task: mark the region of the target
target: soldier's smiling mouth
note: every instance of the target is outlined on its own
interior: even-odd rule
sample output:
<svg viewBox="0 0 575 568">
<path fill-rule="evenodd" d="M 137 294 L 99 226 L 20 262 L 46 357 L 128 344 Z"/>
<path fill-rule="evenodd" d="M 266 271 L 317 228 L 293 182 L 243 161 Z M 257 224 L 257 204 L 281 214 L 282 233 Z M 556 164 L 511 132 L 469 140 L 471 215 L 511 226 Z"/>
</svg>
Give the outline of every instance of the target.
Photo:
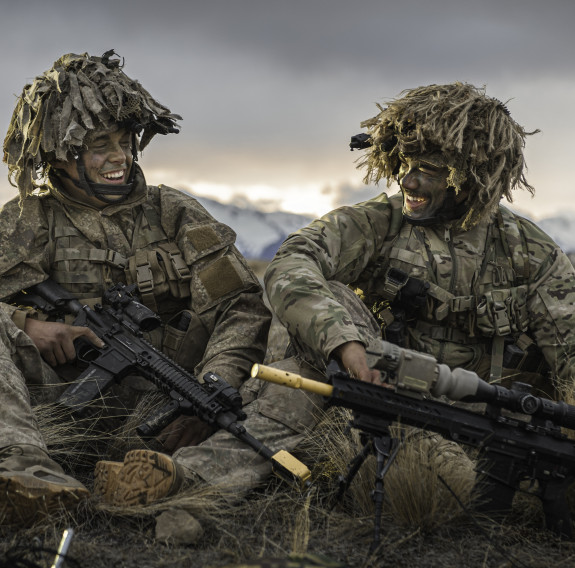
<svg viewBox="0 0 575 568">
<path fill-rule="evenodd" d="M 404 191 L 404 201 L 407 208 L 411 210 L 415 210 L 423 208 L 428 204 L 430 200 L 429 197 L 412 195 Z"/>
<path fill-rule="evenodd" d="M 121 170 L 116 170 L 104 172 L 100 173 L 99 176 L 104 179 L 106 183 L 113 184 L 121 184 L 125 178 L 126 169 L 119 169 Z"/>
</svg>

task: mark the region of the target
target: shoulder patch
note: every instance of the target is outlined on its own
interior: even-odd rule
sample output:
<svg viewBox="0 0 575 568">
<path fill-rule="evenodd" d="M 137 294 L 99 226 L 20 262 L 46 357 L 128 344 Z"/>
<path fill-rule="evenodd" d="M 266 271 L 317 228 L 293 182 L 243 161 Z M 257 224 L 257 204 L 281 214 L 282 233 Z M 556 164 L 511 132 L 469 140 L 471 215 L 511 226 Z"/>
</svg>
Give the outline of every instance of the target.
<svg viewBox="0 0 575 568">
<path fill-rule="evenodd" d="M 192 269 L 192 307 L 197 313 L 201 313 L 222 301 L 249 289 L 255 290 L 260 286 L 256 278 L 236 254 L 237 250 L 233 249 L 227 253 L 214 259 L 208 257 L 207 262 L 201 261 Z"/>
<path fill-rule="evenodd" d="M 208 225 L 202 225 L 200 226 L 190 228 L 186 233 L 186 237 L 195 249 L 200 253 L 201 253 L 216 246 L 221 244 L 221 241 L 218 235 L 212 226 Z"/>
<path fill-rule="evenodd" d="M 244 282 L 239 273 L 237 268 L 232 260 L 234 257 L 223 256 L 218 259 L 199 272 L 198 276 L 211 299 L 215 300 L 228 294 L 244 287 Z"/>
</svg>

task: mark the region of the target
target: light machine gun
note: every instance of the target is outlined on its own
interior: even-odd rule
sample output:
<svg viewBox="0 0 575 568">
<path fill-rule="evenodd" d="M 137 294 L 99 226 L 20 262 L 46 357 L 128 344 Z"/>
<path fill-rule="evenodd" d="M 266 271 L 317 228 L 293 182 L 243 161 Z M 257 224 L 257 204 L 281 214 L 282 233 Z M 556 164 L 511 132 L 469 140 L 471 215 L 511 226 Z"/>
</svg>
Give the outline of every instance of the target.
<svg viewBox="0 0 575 568">
<path fill-rule="evenodd" d="M 374 546 L 379 542 L 381 509 L 383 501 L 383 477 L 397 451 L 397 442 L 390 434 L 389 427 L 394 421 L 438 433 L 447 438 L 479 449 L 478 470 L 482 475 L 476 488 L 481 496 L 475 509 L 492 516 L 500 516 L 510 511 L 513 497 L 523 480 L 538 484 L 535 493 L 542 501 L 547 527 L 563 537 L 573 538 L 570 513 L 566 499 L 566 490 L 575 479 L 575 442 L 561 433 L 561 427 L 575 429 L 575 406 L 534 396 L 528 392 L 529 385 L 515 383 L 511 389 L 485 382 L 474 373 L 459 368 L 451 371 L 447 365 L 440 364 L 432 357 L 382 341 L 367 350 L 369 367 L 381 369 L 385 387 L 353 379 L 332 360 L 327 367 L 328 385 L 257 364 L 252 369 L 252 376 L 294 388 L 298 388 L 326 396 L 328 405 L 340 406 L 353 410 L 352 426 L 367 434 L 378 459 L 374 496 L 376 520 Z M 486 413 L 482 414 L 423 397 L 430 394 L 435 397 L 444 396 L 454 401 L 486 403 Z M 350 473 L 343 483 L 347 487 L 367 454 L 364 447 L 363 459 L 350 466 Z M 516 414 L 503 413 L 503 408 Z"/>
<path fill-rule="evenodd" d="M 11 300 L 18 305 L 32 306 L 52 316 L 75 314 L 74 325 L 89 327 L 106 344 L 102 349 L 81 337 L 75 341 L 77 359 L 87 366 L 79 376 L 62 394 L 57 402 L 80 418 L 84 415 L 91 402 L 98 399 L 113 384 L 129 374 L 137 374 L 152 382 L 160 391 L 168 395 L 170 402 L 137 428 L 138 435 L 149 440 L 180 415 L 196 416 L 210 425 L 226 430 L 271 462 L 275 474 L 291 483 L 296 482 L 303 487 L 309 484 L 309 469 L 285 450 L 274 452 L 250 434 L 240 422 L 246 419 L 240 393 L 221 377 L 211 372 L 204 374 L 202 383 L 193 375 L 178 365 L 144 338 L 143 334 L 160 326 L 162 322 L 156 314 L 137 301 L 134 295 L 136 287 L 116 284 L 104 292 L 102 304 L 92 308 L 82 304 L 70 293 L 51 279 L 31 287 Z"/>
</svg>

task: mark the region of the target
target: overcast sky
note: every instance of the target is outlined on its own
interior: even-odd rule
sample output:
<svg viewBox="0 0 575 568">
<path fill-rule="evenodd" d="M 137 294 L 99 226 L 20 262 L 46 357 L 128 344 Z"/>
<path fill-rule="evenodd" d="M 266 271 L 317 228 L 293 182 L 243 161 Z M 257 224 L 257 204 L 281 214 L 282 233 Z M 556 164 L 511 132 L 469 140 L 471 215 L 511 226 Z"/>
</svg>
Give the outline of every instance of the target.
<svg viewBox="0 0 575 568">
<path fill-rule="evenodd" d="M 155 138 L 141 160 L 149 183 L 163 183 L 225 201 L 247 199 L 269 209 L 281 209 L 318 215 L 338 205 L 359 201 L 379 191 L 364 186 L 353 162 L 359 155 L 348 150 L 349 137 L 361 131 L 359 122 L 377 113 L 375 103 L 397 96 L 404 89 L 434 83 L 461 81 L 487 87 L 487 94 L 507 102 L 513 117 L 528 130 L 539 128 L 543 132 L 527 139 L 528 180 L 537 188 L 534 200 L 519 191 L 514 205 L 536 219 L 575 208 L 575 176 L 570 169 L 575 151 L 575 0 L 144 0 L 136 1 L 21 0 L 2 3 L 0 35 L 3 56 L 0 95 L 0 126 L 4 137 L 17 96 L 27 82 L 50 67 L 57 57 L 70 52 L 100 55 L 111 47 L 125 59 L 124 72 L 137 79 L 160 101 L 184 117 L 181 134 Z M 0 203 L 16 194 L 6 181 L 7 168 L 3 164 L 0 173 Z"/>
</svg>

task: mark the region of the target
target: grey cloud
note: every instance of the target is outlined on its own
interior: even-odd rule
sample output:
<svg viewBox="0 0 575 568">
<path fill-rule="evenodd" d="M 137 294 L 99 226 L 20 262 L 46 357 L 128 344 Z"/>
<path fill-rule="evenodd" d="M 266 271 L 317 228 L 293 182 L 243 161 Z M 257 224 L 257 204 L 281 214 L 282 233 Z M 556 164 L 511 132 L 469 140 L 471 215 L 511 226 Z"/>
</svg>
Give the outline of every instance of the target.
<svg viewBox="0 0 575 568">
<path fill-rule="evenodd" d="M 323 193 L 332 197 L 334 208 L 345 205 L 350 205 L 368 200 L 384 192 L 390 195 L 395 193 L 399 189 L 395 184 L 389 188 L 384 184 L 378 186 L 370 185 L 361 185 L 341 184 L 334 187 L 329 186 L 323 189 Z"/>
<path fill-rule="evenodd" d="M 407 87 L 460 80 L 488 86 L 488 94 L 503 100 L 514 97 L 509 106 L 514 117 L 528 128 L 542 127 L 549 147 L 565 148 L 574 126 L 570 103 L 575 86 L 573 70 L 575 3 L 571 0 L 264 0 L 141 0 L 132 3 L 109 0 L 78 4 L 77 0 L 25 0 L 4 3 L 0 25 L 0 43 L 3 48 L 3 85 L 0 91 L 0 127 L 5 133 L 15 100 L 25 82 L 48 68 L 55 59 L 67 51 L 101 53 L 112 47 L 126 59 L 125 73 L 137 79 L 161 101 L 184 117 L 181 135 L 157 138 L 142 162 L 158 169 L 177 170 L 189 178 L 217 183 L 293 183 L 297 178 L 333 186 L 334 200 L 360 201 L 369 189 L 344 186 L 356 173 L 347 147 L 349 136 L 358 132 L 360 121 L 376 113 L 375 102 L 396 96 Z M 537 173 L 537 159 L 528 159 L 537 178 L 546 179 L 545 173 Z M 538 147 L 530 139 L 528 149 Z"/>
</svg>

